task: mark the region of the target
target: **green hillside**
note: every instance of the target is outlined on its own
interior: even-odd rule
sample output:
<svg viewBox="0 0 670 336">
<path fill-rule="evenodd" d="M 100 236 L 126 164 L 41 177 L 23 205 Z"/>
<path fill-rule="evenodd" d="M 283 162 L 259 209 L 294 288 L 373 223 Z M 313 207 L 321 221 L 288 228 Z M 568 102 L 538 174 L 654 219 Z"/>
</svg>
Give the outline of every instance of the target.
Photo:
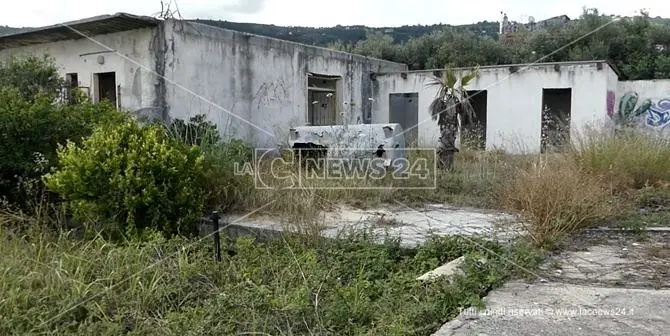
<svg viewBox="0 0 670 336">
<path fill-rule="evenodd" d="M 325 46 L 339 42 L 347 44 L 365 40 L 368 33 L 383 33 L 392 36 L 395 43 L 405 43 L 411 38 L 416 38 L 436 31 L 440 31 L 446 28 L 453 27 L 471 31 L 479 35 L 497 36 L 498 22 L 481 22 L 474 24 L 455 26 L 445 24 L 423 25 L 413 25 L 409 26 L 373 28 L 359 25 L 353 26 L 340 26 L 320 28 L 293 26 L 281 26 L 262 24 L 244 23 L 216 20 L 204 20 L 198 19 L 192 21 L 222 28 L 293 41 L 311 45 Z"/>
</svg>

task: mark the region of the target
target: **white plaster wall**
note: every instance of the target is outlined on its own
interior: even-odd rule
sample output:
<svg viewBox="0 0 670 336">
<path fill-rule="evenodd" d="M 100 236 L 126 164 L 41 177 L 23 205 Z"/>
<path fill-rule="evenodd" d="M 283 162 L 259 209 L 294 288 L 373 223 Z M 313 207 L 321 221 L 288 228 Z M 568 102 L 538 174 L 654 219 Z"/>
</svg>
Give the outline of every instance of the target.
<svg viewBox="0 0 670 336">
<path fill-rule="evenodd" d="M 617 109 L 618 95 L 618 91 L 619 81 L 617 73 L 613 70 L 607 66 L 607 93 L 606 100 L 607 112 L 608 118 L 604 126 L 612 132 L 614 128 L 614 120 Z"/>
<path fill-rule="evenodd" d="M 651 108 L 637 119 L 640 127 L 652 131 L 661 132 L 668 136 L 670 129 L 670 79 L 659 79 L 655 80 L 621 81 L 618 84 L 616 111 L 620 108 L 621 99 L 627 94 L 634 94 L 638 97 L 636 107 L 644 103 L 645 100 L 650 100 L 651 104 Z M 658 124 L 650 122 L 652 120 L 656 120 Z"/>
<path fill-rule="evenodd" d="M 94 94 L 94 74 L 102 72 L 116 72 L 116 84 L 121 86 L 121 106 L 126 109 L 133 110 L 153 106 L 155 95 L 154 85 L 156 77 L 153 72 L 155 61 L 149 51 L 154 29 L 148 28 L 95 36 L 91 37 L 100 44 L 87 39 L 68 40 L 9 49 L 0 50 L 0 59 L 7 59 L 12 56 L 33 55 L 41 57 L 46 54 L 54 58 L 60 74 L 64 77 L 66 73 L 78 73 L 79 87 L 89 87 L 92 96 Z M 107 50 L 101 44 L 117 51 L 86 55 Z M 98 64 L 98 56 L 104 56 L 104 64 Z"/>
<path fill-rule="evenodd" d="M 561 65 L 560 71 L 555 71 L 553 65 L 537 65 L 516 73 L 510 73 L 509 67 L 484 67 L 480 69 L 479 76 L 465 88 L 469 90 L 487 90 L 487 116 L 486 145 L 487 149 L 501 148 L 511 152 L 536 152 L 540 150 L 541 136 L 542 88 L 572 88 L 571 137 L 578 137 L 583 126 L 601 123 L 607 119 L 607 106 L 606 99 L 608 66 L 604 66 L 602 70 L 597 70 L 595 63 L 581 64 Z M 389 117 L 388 94 L 395 93 L 419 92 L 419 147 L 434 147 L 439 136 L 438 126 L 431 118 L 428 108 L 438 89 L 428 85 L 434 78 L 432 69 L 428 71 L 409 72 L 406 79 L 402 78 L 400 73 L 386 74 L 378 77 L 373 123 L 387 123 Z"/>
<path fill-rule="evenodd" d="M 293 127 L 306 125 L 307 116 L 307 72 L 342 76 L 340 112 L 344 113 L 344 121 L 351 123 L 363 122 L 364 104 L 371 104 L 368 98 L 372 96 L 372 83 L 366 71 L 401 71 L 406 69 L 405 65 L 383 61 L 285 41 L 221 29 L 201 24 L 170 21 L 166 25 L 166 37 L 171 51 L 167 57 L 166 76 L 172 81 L 183 84 L 187 89 L 168 84 L 167 100 L 171 117 L 184 119 L 199 114 L 206 113 L 209 119 L 217 124 L 222 133 L 245 140 L 256 146 L 274 148 L 279 144 L 285 145 L 288 140 L 288 130 Z"/>
</svg>

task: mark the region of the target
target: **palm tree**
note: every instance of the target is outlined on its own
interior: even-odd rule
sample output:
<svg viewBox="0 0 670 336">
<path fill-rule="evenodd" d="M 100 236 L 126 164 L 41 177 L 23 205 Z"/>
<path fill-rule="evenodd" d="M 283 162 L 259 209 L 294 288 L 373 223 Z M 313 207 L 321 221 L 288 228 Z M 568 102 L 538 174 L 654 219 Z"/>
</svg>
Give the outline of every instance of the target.
<svg viewBox="0 0 670 336">
<path fill-rule="evenodd" d="M 442 168 L 451 169 L 453 165 L 455 152 L 459 151 L 455 144 L 457 135 L 459 130 L 459 119 L 461 127 L 474 122 L 475 116 L 474 108 L 470 105 L 468 94 L 464 87 L 468 85 L 477 75 L 479 67 L 477 66 L 472 71 L 465 74 L 459 80 L 453 70 L 445 67 L 443 78 L 437 78 L 429 86 L 439 86 L 437 95 L 430 105 L 429 109 L 432 115 L 432 119 L 437 121 L 440 129 L 440 136 L 437 148 L 438 160 L 438 167 Z"/>
</svg>

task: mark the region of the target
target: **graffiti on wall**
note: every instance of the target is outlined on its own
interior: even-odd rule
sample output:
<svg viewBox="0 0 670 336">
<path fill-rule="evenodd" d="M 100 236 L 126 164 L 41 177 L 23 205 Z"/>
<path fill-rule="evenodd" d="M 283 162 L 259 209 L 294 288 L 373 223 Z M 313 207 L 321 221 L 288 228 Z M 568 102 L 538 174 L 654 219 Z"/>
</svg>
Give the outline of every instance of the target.
<svg viewBox="0 0 670 336">
<path fill-rule="evenodd" d="M 640 102 L 638 93 L 634 92 L 628 92 L 620 98 L 616 119 L 618 125 L 631 125 L 642 124 L 647 127 L 660 130 L 663 130 L 670 125 L 670 98 L 663 98 L 655 101 L 651 99 L 645 99 Z"/>
<path fill-rule="evenodd" d="M 607 112 L 609 117 L 612 118 L 614 117 L 615 99 L 615 92 L 611 91 L 607 91 L 607 96 L 606 100 L 607 106 Z"/>
<path fill-rule="evenodd" d="M 262 106 L 269 107 L 282 105 L 288 102 L 289 98 L 289 94 L 288 89 L 286 83 L 282 80 L 277 80 L 279 81 L 266 82 L 260 85 L 255 94 L 254 98 L 254 102 L 259 109 Z"/>
</svg>

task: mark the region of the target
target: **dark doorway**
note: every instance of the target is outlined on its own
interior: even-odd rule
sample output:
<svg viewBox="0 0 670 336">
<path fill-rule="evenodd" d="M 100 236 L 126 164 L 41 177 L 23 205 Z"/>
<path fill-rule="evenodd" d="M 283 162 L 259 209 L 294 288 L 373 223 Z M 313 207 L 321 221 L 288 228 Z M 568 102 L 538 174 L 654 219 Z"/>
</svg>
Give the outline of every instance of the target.
<svg viewBox="0 0 670 336">
<path fill-rule="evenodd" d="M 69 73 L 67 74 L 66 75 L 66 82 L 68 87 L 72 89 L 77 88 L 78 86 L 79 81 L 78 80 L 78 74 L 76 73 Z"/>
<path fill-rule="evenodd" d="M 412 93 L 401 93 L 389 94 L 389 123 L 399 123 L 403 128 L 406 145 L 416 144 L 418 140 L 418 95 L 417 91 Z"/>
<path fill-rule="evenodd" d="M 474 90 L 466 92 L 470 103 L 474 110 L 474 116 L 473 120 L 466 120 L 466 122 L 462 132 L 461 141 L 463 147 L 474 150 L 485 150 L 486 146 L 487 108 L 487 90 Z"/>
<path fill-rule="evenodd" d="M 96 78 L 98 99 L 99 102 L 106 100 L 115 106 L 117 98 L 116 85 L 115 72 L 107 72 L 105 73 L 99 73 L 95 74 Z"/>
<path fill-rule="evenodd" d="M 337 105 L 341 98 L 338 89 L 338 82 L 342 78 L 338 76 L 334 76 L 318 74 L 310 74 L 308 77 L 308 118 L 309 125 L 318 126 L 333 125 L 337 124 Z"/>
<path fill-rule="evenodd" d="M 78 74 L 76 73 L 67 73 L 66 75 L 65 98 L 68 102 L 73 102 L 74 98 L 74 93 L 78 87 L 79 82 L 78 79 Z"/>
<path fill-rule="evenodd" d="M 541 152 L 554 151 L 559 151 L 566 144 L 570 141 L 571 96 L 571 88 L 561 88 L 559 89 L 543 89 L 542 114 L 541 147 Z"/>
</svg>

